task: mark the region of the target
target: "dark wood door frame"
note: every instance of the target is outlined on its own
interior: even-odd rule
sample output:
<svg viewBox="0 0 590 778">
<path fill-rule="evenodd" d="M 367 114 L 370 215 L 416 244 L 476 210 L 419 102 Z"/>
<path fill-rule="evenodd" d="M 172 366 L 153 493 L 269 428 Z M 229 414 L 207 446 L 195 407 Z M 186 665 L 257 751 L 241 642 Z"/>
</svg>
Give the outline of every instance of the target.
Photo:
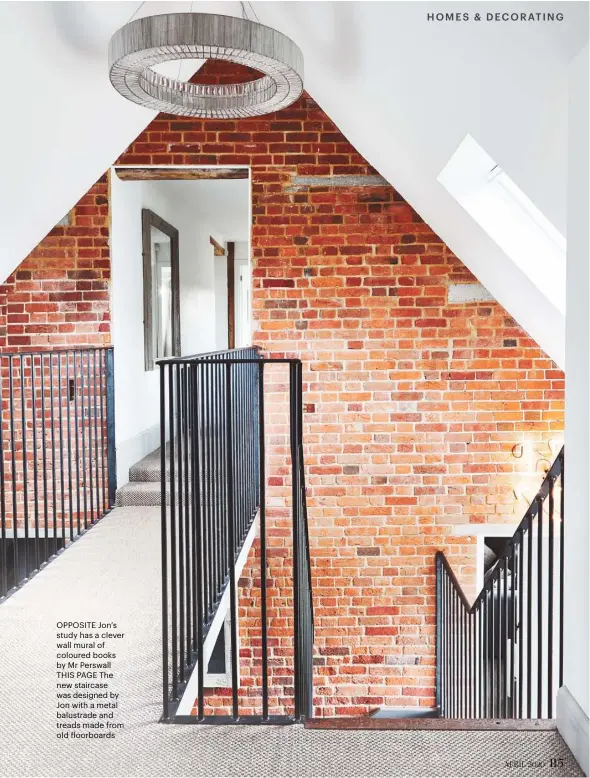
<svg viewBox="0 0 590 778">
<path fill-rule="evenodd" d="M 227 291 L 228 305 L 227 309 L 228 317 L 228 349 L 235 349 L 235 274 L 234 270 L 235 246 L 235 242 L 227 242 Z"/>
<path fill-rule="evenodd" d="M 152 288 L 152 252 L 151 231 L 152 225 L 170 238 L 171 273 L 172 309 L 172 342 L 173 356 L 180 356 L 181 350 L 180 327 L 179 261 L 179 231 L 152 211 L 145 208 L 142 211 L 142 245 L 143 269 L 145 370 L 150 371 L 154 369 L 153 335 L 153 324 L 152 315 L 154 290 Z"/>
</svg>

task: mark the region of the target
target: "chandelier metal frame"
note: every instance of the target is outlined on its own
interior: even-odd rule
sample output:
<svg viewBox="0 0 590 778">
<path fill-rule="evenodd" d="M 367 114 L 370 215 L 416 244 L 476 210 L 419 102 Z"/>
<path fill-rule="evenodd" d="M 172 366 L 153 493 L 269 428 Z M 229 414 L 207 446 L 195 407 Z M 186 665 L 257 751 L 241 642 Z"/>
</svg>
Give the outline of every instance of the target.
<svg viewBox="0 0 590 778">
<path fill-rule="evenodd" d="M 298 46 L 288 37 L 274 29 L 246 19 L 221 15 L 197 13 L 176 13 L 143 17 L 127 23 L 112 36 L 109 46 L 109 69 L 111 84 L 127 99 L 156 111 L 205 118 L 238 118 L 261 115 L 280 110 L 295 102 L 303 92 L 303 56 Z M 261 78 L 249 82 L 224 85 L 204 85 L 179 81 L 157 73 L 152 67 L 158 63 L 181 59 L 213 59 L 229 61 L 252 68 L 264 74 Z"/>
</svg>

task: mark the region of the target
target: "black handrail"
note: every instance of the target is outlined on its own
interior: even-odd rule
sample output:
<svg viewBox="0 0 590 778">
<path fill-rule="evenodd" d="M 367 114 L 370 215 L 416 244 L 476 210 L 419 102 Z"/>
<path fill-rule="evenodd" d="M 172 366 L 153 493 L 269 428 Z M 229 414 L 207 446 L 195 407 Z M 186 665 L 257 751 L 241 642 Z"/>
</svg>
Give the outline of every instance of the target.
<svg viewBox="0 0 590 778">
<path fill-rule="evenodd" d="M 244 358 L 244 354 L 250 354 L 249 358 L 254 359 L 259 355 L 261 350 L 259 346 L 248 346 L 225 350 L 218 350 L 200 353 L 195 355 L 187 355 L 163 358 L 157 360 L 157 365 L 183 364 L 183 363 L 208 359 L 218 359 L 224 361 L 235 358 L 235 359 Z"/>
<path fill-rule="evenodd" d="M 471 606 L 443 552 L 436 553 L 436 705 L 440 716 L 454 718 L 552 718 L 555 714 L 555 698 L 563 675 L 563 613 L 564 451 L 563 447 L 511 539 L 506 543 L 482 589 Z M 554 493 L 559 485 L 561 493 L 558 512 Z"/>
<path fill-rule="evenodd" d="M 160 360 L 162 489 L 161 518 L 162 535 L 163 649 L 163 720 L 196 723 L 287 723 L 311 715 L 312 698 L 313 626 L 310 566 L 302 448 L 302 402 L 301 361 L 292 359 L 264 359 L 256 348 L 247 348 L 187 357 Z M 293 690 L 292 713 L 271 709 L 271 679 L 268 590 L 277 583 L 267 577 L 267 497 L 264 369 L 268 363 L 289 365 L 289 400 L 292 495 L 292 523 L 293 587 L 280 596 L 293 597 Z M 238 642 L 239 610 L 235 565 L 257 513 L 260 518 L 260 715 L 243 715 L 240 698 Z M 231 655 L 231 695 L 228 699 L 229 714 L 222 714 L 208 708 L 205 686 L 206 641 L 223 598 L 229 599 Z M 184 694 L 190 697 L 191 716 L 175 714 Z"/>
<path fill-rule="evenodd" d="M 0 383 L 2 391 L 2 404 L 0 415 L 0 601 L 22 585 L 110 510 L 115 501 L 116 469 L 114 430 L 114 368 L 112 347 L 90 347 L 27 351 L 0 354 Z"/>
</svg>

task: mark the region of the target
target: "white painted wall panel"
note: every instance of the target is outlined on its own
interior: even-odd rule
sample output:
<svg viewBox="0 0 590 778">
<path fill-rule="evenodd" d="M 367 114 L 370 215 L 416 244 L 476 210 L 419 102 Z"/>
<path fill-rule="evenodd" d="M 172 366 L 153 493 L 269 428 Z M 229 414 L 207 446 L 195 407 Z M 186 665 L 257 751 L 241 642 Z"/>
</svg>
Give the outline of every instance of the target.
<svg viewBox="0 0 590 778">
<path fill-rule="evenodd" d="M 588 727 L 588 717 L 590 713 L 589 690 L 589 604 L 590 450 L 590 283 L 589 260 L 590 249 L 588 215 L 590 211 L 589 194 L 589 148 L 588 85 L 589 57 L 587 48 L 572 66 L 570 89 L 570 120 L 568 240 L 567 315 L 567 354 L 565 457 L 565 521 L 564 686 L 560 691 L 558 710 L 558 728 L 587 775 L 590 769 Z"/>
</svg>

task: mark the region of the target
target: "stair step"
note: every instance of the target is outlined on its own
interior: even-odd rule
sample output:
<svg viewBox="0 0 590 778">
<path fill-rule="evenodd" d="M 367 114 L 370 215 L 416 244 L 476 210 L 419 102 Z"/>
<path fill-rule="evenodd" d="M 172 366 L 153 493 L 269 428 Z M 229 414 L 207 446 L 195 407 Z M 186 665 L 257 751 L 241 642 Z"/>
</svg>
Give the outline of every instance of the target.
<svg viewBox="0 0 590 778">
<path fill-rule="evenodd" d="M 130 467 L 129 472 L 129 481 L 134 482 L 160 482 L 161 478 L 161 462 L 160 449 L 157 449 Z M 170 458 L 167 450 L 165 463 L 166 469 L 166 480 L 170 481 Z M 178 473 L 178 458 L 175 459 L 176 469 Z M 182 466 L 184 471 L 185 458 L 183 454 Z"/>
<path fill-rule="evenodd" d="M 383 706 L 370 714 L 371 718 L 380 719 L 399 719 L 422 718 L 434 718 L 438 717 L 438 712 L 436 708 L 429 707 L 393 706 Z"/>
<path fill-rule="evenodd" d="M 116 507 L 149 507 L 161 505 L 161 485 L 159 480 L 155 481 L 131 481 L 117 490 L 116 497 Z M 168 485 L 166 491 L 166 504 L 170 505 L 170 493 Z M 180 496 L 177 491 L 175 495 L 176 504 L 180 504 Z"/>
<path fill-rule="evenodd" d="M 557 729 L 556 720 L 540 719 L 519 720 L 515 719 L 458 719 L 421 717 L 423 718 L 379 718 L 364 716 L 354 717 L 312 718 L 306 720 L 304 724 L 306 729 L 375 730 L 427 730 L 504 731 L 523 731 L 527 732 L 548 731 L 553 731 Z"/>
<path fill-rule="evenodd" d="M 156 449 L 129 468 L 129 482 L 117 490 L 116 499 L 116 507 L 148 507 L 161 505 L 161 460 L 160 449 Z M 166 480 L 168 493 L 170 478 L 170 467 L 169 444 L 167 444 L 166 459 Z M 182 473 L 183 489 L 185 482 L 185 458 L 183 452 L 182 463 Z M 177 477 L 179 471 L 178 464 L 177 458 L 175 472 Z M 189 462 L 189 477 L 192 469 Z M 209 478 L 213 479 L 213 475 L 209 474 Z M 190 491 L 190 477 L 189 479 L 189 493 Z M 169 497 L 167 497 L 167 504 L 169 504 Z M 176 498 L 178 503 L 178 491 Z"/>
<path fill-rule="evenodd" d="M 129 468 L 129 478 L 130 482 L 160 482 L 161 474 L 161 458 L 160 449 L 157 449 Z M 170 461 L 168 451 L 166 454 L 166 474 L 167 480 L 169 480 L 170 466 Z"/>
</svg>

